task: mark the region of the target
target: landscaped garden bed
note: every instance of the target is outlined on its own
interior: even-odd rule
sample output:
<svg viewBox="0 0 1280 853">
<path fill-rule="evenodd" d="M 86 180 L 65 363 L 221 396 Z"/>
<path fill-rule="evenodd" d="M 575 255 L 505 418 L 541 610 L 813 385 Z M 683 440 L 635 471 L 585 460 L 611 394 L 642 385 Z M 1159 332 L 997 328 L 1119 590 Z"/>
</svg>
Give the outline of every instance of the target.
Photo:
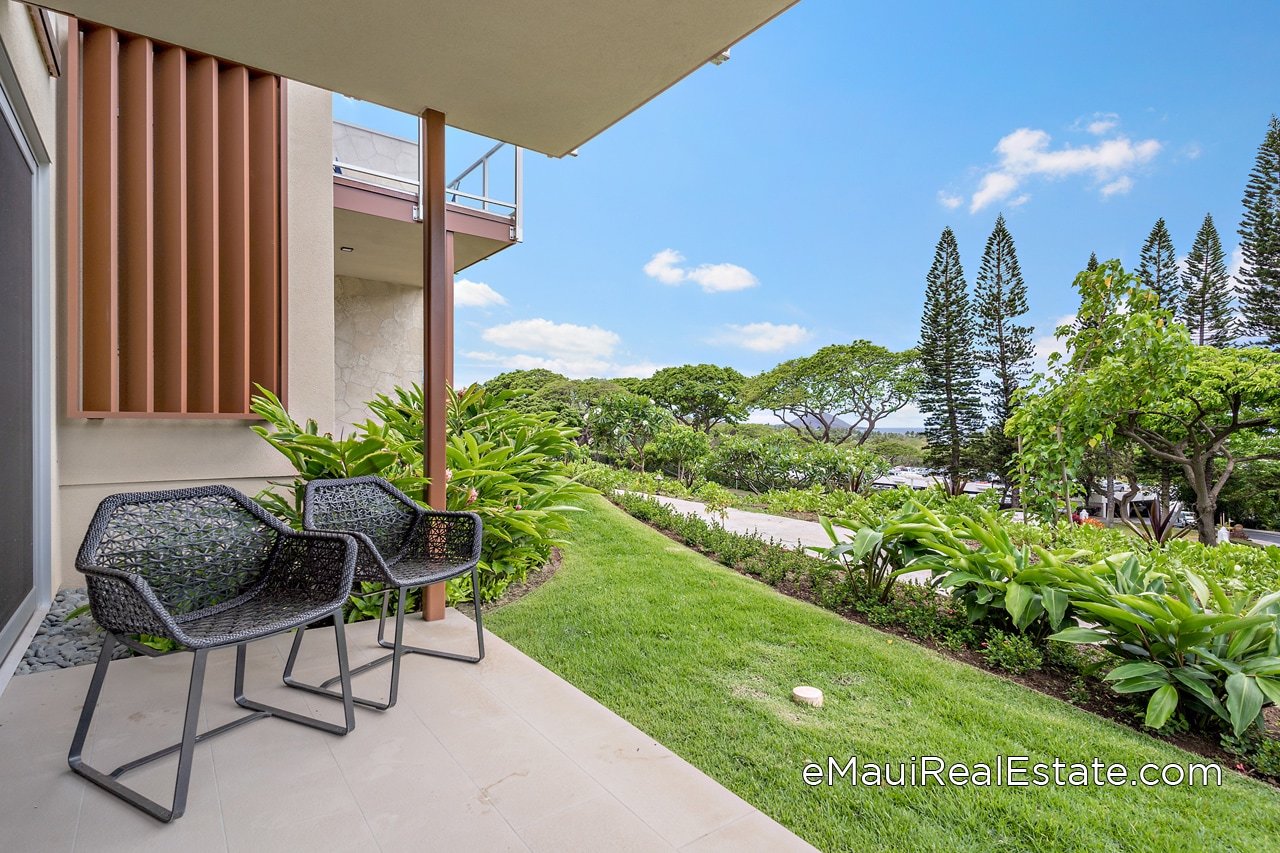
<svg viewBox="0 0 1280 853">
<path fill-rule="evenodd" d="M 986 601 L 975 603 L 975 590 L 953 582 L 961 573 L 951 573 L 935 558 L 932 565 L 940 573 L 935 585 L 894 584 L 891 577 L 869 578 L 867 567 L 855 565 L 876 557 L 869 551 L 851 566 L 808 555 L 756 536 L 736 534 L 694 515 L 684 515 L 654 499 L 626 493 L 613 496 L 620 507 L 675 539 L 736 570 L 763 580 L 786 594 L 835 611 L 841 615 L 922 644 L 955 659 L 1004 675 L 1025 685 L 1222 762 L 1226 766 L 1273 781 L 1280 775 L 1280 742 L 1274 739 L 1275 708 L 1270 706 L 1260 720 L 1234 726 L 1206 715 L 1183 698 L 1183 713 L 1171 713 L 1154 728 L 1147 727 L 1150 693 L 1160 685 L 1130 684 L 1107 675 L 1126 661 L 1094 645 L 1078 646 L 1049 638 L 1052 628 L 1046 615 L 1017 624 L 1002 607 L 990 603 L 1006 582 L 992 579 L 988 585 L 968 581 Z M 1154 567 L 1176 572 L 1198 559 L 1200 570 L 1206 569 L 1204 548 L 1189 542 L 1185 548 L 1158 552 L 1147 561 Z M 1255 556 L 1255 584 L 1270 583 L 1271 555 L 1238 546 L 1237 556 Z M 1222 582 L 1243 588 L 1239 564 L 1217 570 L 1227 575 Z M 931 567 L 924 549 L 907 560 L 915 571 Z M 1075 556 L 1080 562 L 1090 551 L 1077 547 L 1042 553 Z M 990 524 L 998 524 L 993 517 L 963 500 L 956 506 L 976 512 Z M 1271 665 L 1264 647 L 1252 657 L 1263 666 Z M 1014 528 L 1022 537 L 1043 538 L 1043 532 Z M 967 520 L 977 536 L 985 535 L 980 521 Z M 1212 550 L 1213 557 L 1231 556 L 1231 550 Z M 1067 606 L 1064 597 L 1061 627 L 1065 628 Z M 1079 531 L 1086 537 L 1097 537 L 1096 531 Z M 1230 695 L 1221 697 L 1223 707 L 1231 702 Z M 886 564 L 881 575 L 896 567 Z"/>
</svg>

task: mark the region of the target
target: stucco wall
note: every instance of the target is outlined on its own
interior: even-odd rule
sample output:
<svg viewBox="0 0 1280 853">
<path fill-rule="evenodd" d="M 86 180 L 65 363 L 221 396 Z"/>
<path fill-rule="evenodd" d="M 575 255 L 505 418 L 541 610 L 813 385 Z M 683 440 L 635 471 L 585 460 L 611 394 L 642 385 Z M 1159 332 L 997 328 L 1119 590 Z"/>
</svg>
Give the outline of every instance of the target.
<svg viewBox="0 0 1280 853">
<path fill-rule="evenodd" d="M 55 532 L 55 586 L 78 583 L 74 556 L 93 511 L 100 499 L 114 492 L 172 488 L 225 482 L 251 494 L 264 486 L 269 478 L 287 476 L 292 471 L 287 462 L 258 438 L 244 421 L 149 420 L 106 419 L 97 421 L 60 418 L 57 429 L 58 453 L 56 475 L 60 520 Z M 288 402 L 291 410 L 317 420 L 325 430 L 332 424 L 334 411 L 332 150 L 330 141 L 331 93 L 291 81 L 287 84 L 288 352 Z"/>
<path fill-rule="evenodd" d="M 421 288 L 348 277 L 336 277 L 334 294 L 335 418 L 337 429 L 347 429 L 369 417 L 364 404 L 376 394 L 389 392 L 394 386 L 422 380 L 423 324 L 423 292 Z"/>
</svg>

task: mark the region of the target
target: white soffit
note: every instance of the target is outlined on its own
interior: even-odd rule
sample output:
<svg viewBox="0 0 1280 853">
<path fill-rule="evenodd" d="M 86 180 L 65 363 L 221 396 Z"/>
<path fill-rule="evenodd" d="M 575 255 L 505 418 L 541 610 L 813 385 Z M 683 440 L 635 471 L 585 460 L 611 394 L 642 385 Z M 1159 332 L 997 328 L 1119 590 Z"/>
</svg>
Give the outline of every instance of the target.
<svg viewBox="0 0 1280 853">
<path fill-rule="evenodd" d="M 449 125 L 555 156 L 569 153 L 791 6 L 799 0 L 383 0 L 371 3 L 348 0 L 228 0 L 158 3 L 153 0 L 50 0 L 44 5 L 85 19 L 192 49 L 416 115 L 429 108 L 443 112 Z"/>
</svg>

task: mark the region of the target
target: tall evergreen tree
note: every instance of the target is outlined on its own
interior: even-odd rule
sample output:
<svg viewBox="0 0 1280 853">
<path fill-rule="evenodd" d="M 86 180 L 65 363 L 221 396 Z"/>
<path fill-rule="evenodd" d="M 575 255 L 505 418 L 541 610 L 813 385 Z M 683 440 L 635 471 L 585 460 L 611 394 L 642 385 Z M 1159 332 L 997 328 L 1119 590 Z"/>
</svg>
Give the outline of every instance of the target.
<svg viewBox="0 0 1280 853">
<path fill-rule="evenodd" d="M 1096 271 L 1099 265 L 1099 263 L 1096 252 L 1091 252 L 1085 271 L 1090 272 Z"/>
<path fill-rule="evenodd" d="M 1015 440 L 1005 434 L 1004 427 L 1014 408 L 1014 394 L 1030 373 L 1034 350 L 1031 326 L 1018 324 L 1018 320 L 1028 312 L 1027 293 L 1013 239 L 1001 214 L 986 243 L 975 285 L 974 301 L 977 321 L 977 358 L 979 366 L 991 371 L 992 378 L 983 382 L 992 419 L 987 431 L 986 460 L 991 469 L 1009 477 L 1016 450 Z"/>
<path fill-rule="evenodd" d="M 1222 245 L 1211 215 L 1207 214 L 1191 248 L 1181 282 L 1185 293 L 1181 317 L 1190 330 L 1193 343 L 1223 347 L 1231 342 L 1235 334 L 1233 315 L 1233 295 L 1230 277 L 1227 272 Z"/>
<path fill-rule="evenodd" d="M 1164 219 L 1160 218 L 1156 222 L 1141 250 L 1139 264 L 1136 273 L 1142 284 L 1156 293 L 1160 301 L 1160 307 L 1177 315 L 1181 314 L 1181 307 L 1183 286 L 1180 277 L 1176 252 Z"/>
<path fill-rule="evenodd" d="M 943 476 L 948 490 L 953 494 L 960 494 L 973 468 L 974 440 L 983 428 L 978 368 L 974 348 L 975 321 L 954 233 L 949 227 L 943 229 L 927 278 L 919 351 L 921 367 L 924 375 L 918 403 L 925 418 L 925 431 L 928 445 L 926 458 L 930 466 Z"/>
<path fill-rule="evenodd" d="M 1239 231 L 1243 260 L 1239 281 L 1246 334 L 1259 339 L 1262 344 L 1280 351 L 1280 119 L 1273 115 L 1263 142 L 1259 147 L 1243 198 L 1244 214 Z"/>
</svg>

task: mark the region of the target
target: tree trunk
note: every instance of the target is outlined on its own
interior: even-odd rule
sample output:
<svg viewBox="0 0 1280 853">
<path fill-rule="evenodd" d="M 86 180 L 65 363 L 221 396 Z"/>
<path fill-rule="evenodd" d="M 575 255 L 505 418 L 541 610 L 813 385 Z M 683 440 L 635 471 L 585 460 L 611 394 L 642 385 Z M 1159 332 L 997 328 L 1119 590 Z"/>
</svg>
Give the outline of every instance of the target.
<svg viewBox="0 0 1280 853">
<path fill-rule="evenodd" d="M 1212 492 L 1212 459 L 1200 465 L 1186 465 L 1186 473 L 1196 498 L 1195 502 L 1199 537 L 1202 544 L 1211 546 L 1216 544 L 1216 497 Z"/>
<path fill-rule="evenodd" d="M 1122 520 L 1129 520 L 1131 517 L 1131 504 L 1133 499 L 1140 493 L 1140 489 L 1136 472 L 1130 471 L 1127 476 L 1128 490 L 1121 498 L 1119 509 L 1119 513 Z"/>
<path fill-rule="evenodd" d="M 1114 517 L 1115 491 L 1115 477 L 1112 470 L 1108 468 L 1106 483 L 1107 493 L 1105 498 L 1103 514 L 1103 520 L 1105 524 L 1110 525 L 1113 521 Z"/>
</svg>

